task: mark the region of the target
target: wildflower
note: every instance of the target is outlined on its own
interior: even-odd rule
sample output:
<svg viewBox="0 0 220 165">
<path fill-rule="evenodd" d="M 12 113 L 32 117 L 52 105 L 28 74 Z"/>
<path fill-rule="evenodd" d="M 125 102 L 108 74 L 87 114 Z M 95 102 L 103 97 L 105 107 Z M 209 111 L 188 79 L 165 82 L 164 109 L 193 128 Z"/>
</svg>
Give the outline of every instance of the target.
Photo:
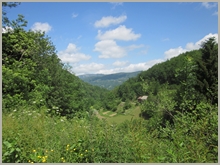
<svg viewBox="0 0 220 165">
<path fill-rule="evenodd" d="M 86 150 L 85 150 L 86 152 L 88 151 Z"/>
<path fill-rule="evenodd" d="M 50 151 L 53 152 L 53 150 Z"/>
<path fill-rule="evenodd" d="M 43 159 L 42 162 L 46 162 L 46 159 Z"/>
<path fill-rule="evenodd" d="M 33 163 L 35 162 L 30 162 Z"/>
<path fill-rule="evenodd" d="M 32 160 L 27 161 L 30 163 L 31 161 Z"/>
<path fill-rule="evenodd" d="M 36 152 L 36 150 L 33 150 L 33 152 Z"/>
<path fill-rule="evenodd" d="M 61 119 L 61 123 L 62 122 L 65 120 Z"/>
<path fill-rule="evenodd" d="M 15 108 L 14 112 L 18 111 L 16 110 Z"/>
<path fill-rule="evenodd" d="M 38 156 L 38 158 L 41 158 L 41 156 Z"/>
<path fill-rule="evenodd" d="M 66 146 L 69 147 L 69 144 Z"/>
<path fill-rule="evenodd" d="M 33 114 L 29 113 L 28 116 L 29 114 L 29 116 Z"/>
<path fill-rule="evenodd" d="M 35 102 L 37 101 L 33 101 L 33 104 L 37 103 Z"/>
<path fill-rule="evenodd" d="M 48 152 L 46 149 L 46 154 Z"/>
<path fill-rule="evenodd" d="M 83 154 L 79 154 L 82 156 L 83 156 Z"/>
<path fill-rule="evenodd" d="M 74 152 L 76 150 L 74 147 Z"/>
<path fill-rule="evenodd" d="M 39 100 L 42 102 L 44 100 Z"/>
<path fill-rule="evenodd" d="M 63 160 L 65 158 L 62 157 L 61 159 Z"/>
</svg>

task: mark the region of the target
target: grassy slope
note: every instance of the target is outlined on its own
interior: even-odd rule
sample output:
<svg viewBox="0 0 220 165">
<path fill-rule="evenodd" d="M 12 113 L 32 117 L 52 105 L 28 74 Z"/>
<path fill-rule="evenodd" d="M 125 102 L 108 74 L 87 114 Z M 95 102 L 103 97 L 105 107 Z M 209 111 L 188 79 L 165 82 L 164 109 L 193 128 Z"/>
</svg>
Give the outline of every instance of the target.
<svg viewBox="0 0 220 165">
<path fill-rule="evenodd" d="M 106 120 L 110 123 L 114 123 L 118 124 L 123 122 L 127 120 L 129 120 L 129 122 L 132 118 L 135 119 L 139 118 L 139 115 L 141 112 L 140 106 L 136 106 L 138 107 L 133 107 L 125 111 L 125 114 L 118 113 L 117 115 L 111 117 L 110 115 L 114 114 L 114 112 L 109 111 L 108 113 L 104 114 L 102 114 L 108 111 L 106 111 L 101 113 L 100 115 L 106 118 Z"/>
</svg>

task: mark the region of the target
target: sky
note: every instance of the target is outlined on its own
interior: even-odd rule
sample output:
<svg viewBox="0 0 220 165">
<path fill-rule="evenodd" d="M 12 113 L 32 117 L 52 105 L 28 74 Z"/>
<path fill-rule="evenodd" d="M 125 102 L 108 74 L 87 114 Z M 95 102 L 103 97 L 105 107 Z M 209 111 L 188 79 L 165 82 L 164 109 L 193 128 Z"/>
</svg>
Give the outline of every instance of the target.
<svg viewBox="0 0 220 165">
<path fill-rule="evenodd" d="M 156 64 L 167 60 L 187 51 L 199 49 L 201 44 L 208 38 L 214 36 L 218 40 L 218 4 L 214 2 L 157 2 L 119 2 L 115 3 L 105 2 L 23 2 L 15 8 L 7 9 L 7 15 L 11 21 L 16 19 L 18 14 L 22 14 L 28 22 L 26 30 L 39 30 L 44 31 L 56 48 L 57 54 L 63 63 L 67 63 L 72 67 L 72 71 L 75 75 L 90 74 L 109 74 L 121 72 L 130 72 L 146 70 Z"/>
</svg>

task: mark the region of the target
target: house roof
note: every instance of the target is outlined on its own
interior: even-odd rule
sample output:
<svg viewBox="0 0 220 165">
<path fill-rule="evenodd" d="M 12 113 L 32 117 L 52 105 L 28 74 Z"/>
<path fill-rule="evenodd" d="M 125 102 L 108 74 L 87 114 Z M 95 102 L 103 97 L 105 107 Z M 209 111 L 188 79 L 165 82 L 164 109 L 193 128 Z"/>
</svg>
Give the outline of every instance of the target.
<svg viewBox="0 0 220 165">
<path fill-rule="evenodd" d="M 148 96 L 142 96 L 141 98 L 142 100 L 146 100 Z"/>
<path fill-rule="evenodd" d="M 148 96 L 142 96 L 138 97 L 138 99 L 142 100 L 146 100 Z"/>
</svg>

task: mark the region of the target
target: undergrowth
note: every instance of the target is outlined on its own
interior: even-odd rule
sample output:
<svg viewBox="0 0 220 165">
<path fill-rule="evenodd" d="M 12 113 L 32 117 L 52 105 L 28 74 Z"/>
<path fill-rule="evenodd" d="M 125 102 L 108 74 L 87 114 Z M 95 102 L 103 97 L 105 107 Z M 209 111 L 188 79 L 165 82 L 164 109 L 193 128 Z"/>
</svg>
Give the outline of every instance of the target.
<svg viewBox="0 0 220 165">
<path fill-rule="evenodd" d="M 39 110 L 26 108 L 15 110 L 9 114 L 3 114 L 2 119 L 2 162 L 5 163 L 47 163 L 106 163 L 131 163 L 129 162 L 139 163 L 158 162 L 163 163 L 167 162 L 172 163 L 180 162 L 185 163 L 208 162 L 218 162 L 218 135 L 212 132 L 211 136 L 209 130 L 217 129 L 217 113 L 213 110 L 210 119 L 205 117 L 195 121 L 196 115 L 180 115 L 176 117 L 175 125 L 170 125 L 167 123 L 166 127 L 153 130 L 148 129 L 148 121 L 140 119 L 126 121 L 120 124 L 110 124 L 103 120 L 100 120 L 93 116 L 88 117 L 81 119 L 76 118 L 70 119 L 63 117 L 57 117 L 47 116 L 45 107 Z M 201 106 L 199 108 L 208 108 Z"/>
</svg>

